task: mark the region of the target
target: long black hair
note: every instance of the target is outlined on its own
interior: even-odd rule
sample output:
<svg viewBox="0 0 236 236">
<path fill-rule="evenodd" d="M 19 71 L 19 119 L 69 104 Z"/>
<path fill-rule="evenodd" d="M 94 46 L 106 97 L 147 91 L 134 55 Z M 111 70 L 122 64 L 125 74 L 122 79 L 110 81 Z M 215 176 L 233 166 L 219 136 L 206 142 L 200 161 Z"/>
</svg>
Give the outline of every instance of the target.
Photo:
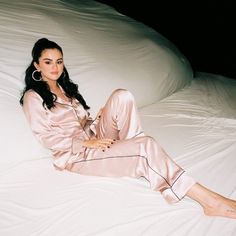
<svg viewBox="0 0 236 236">
<path fill-rule="evenodd" d="M 28 67 L 25 72 L 25 87 L 23 90 L 22 95 L 20 99 L 20 104 L 23 105 L 23 101 L 24 95 L 28 90 L 32 89 L 40 95 L 43 100 L 43 106 L 46 106 L 49 110 L 55 106 L 55 102 L 57 98 L 57 96 L 51 92 L 49 87 L 46 81 L 40 80 L 40 73 L 34 73 L 35 78 L 41 81 L 36 81 L 32 78 L 32 74 L 36 69 L 33 62 L 39 63 L 39 58 L 41 57 L 42 53 L 45 49 L 56 49 L 60 51 L 63 56 L 62 48 L 56 43 L 45 38 L 40 38 L 34 45 L 32 52 L 32 61 Z M 65 92 L 66 96 L 70 98 L 74 98 L 78 100 L 86 110 L 90 108 L 86 103 L 86 102 L 78 90 L 78 85 L 73 82 L 70 78 L 67 70 L 64 65 L 64 71 L 60 77 L 57 81 L 60 86 L 62 87 Z"/>
</svg>

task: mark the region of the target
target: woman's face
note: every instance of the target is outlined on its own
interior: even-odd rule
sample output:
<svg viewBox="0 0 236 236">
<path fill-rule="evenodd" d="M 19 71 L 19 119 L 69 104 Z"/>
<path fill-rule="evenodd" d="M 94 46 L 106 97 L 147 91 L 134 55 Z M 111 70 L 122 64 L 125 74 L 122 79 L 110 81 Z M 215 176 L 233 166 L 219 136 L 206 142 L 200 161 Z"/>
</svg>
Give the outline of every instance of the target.
<svg viewBox="0 0 236 236">
<path fill-rule="evenodd" d="M 41 57 L 39 59 L 39 63 L 34 62 L 34 66 L 35 66 L 37 70 L 41 72 L 41 76 L 43 80 L 48 82 L 49 85 L 55 83 L 61 75 L 63 73 L 64 67 L 63 57 L 61 52 L 57 49 L 44 49 L 46 50 L 42 51 Z"/>
</svg>

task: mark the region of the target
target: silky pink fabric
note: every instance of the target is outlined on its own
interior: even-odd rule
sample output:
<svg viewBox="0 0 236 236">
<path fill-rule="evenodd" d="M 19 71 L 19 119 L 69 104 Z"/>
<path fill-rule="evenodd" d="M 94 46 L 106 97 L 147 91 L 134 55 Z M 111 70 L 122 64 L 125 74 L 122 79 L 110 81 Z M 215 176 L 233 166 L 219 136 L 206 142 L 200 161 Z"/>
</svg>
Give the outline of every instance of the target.
<svg viewBox="0 0 236 236">
<path fill-rule="evenodd" d="M 56 107 L 50 110 L 43 108 L 41 97 L 33 91 L 28 91 L 24 97 L 24 104 L 23 109 L 33 132 L 38 140 L 46 147 L 50 149 L 55 158 L 54 163 L 55 167 L 59 169 L 64 169 L 85 175 L 108 176 L 113 177 L 126 176 L 138 178 L 139 177 L 145 177 L 150 183 L 152 190 L 160 191 L 166 200 L 170 203 L 176 202 L 183 198 L 191 187 L 195 184 L 195 180 L 186 174 L 184 170 L 177 165 L 167 154 L 163 149 L 152 137 L 146 136 L 142 130 L 135 102 L 133 96 L 129 91 L 123 89 L 119 89 L 114 91 L 103 108 L 101 116 L 98 120 L 93 121 L 89 115 L 78 102 L 74 99 L 70 102 L 57 98 Z M 117 140 L 104 152 L 100 149 L 93 149 L 82 147 L 82 141 L 93 137 L 100 138 L 109 138 Z"/>
</svg>

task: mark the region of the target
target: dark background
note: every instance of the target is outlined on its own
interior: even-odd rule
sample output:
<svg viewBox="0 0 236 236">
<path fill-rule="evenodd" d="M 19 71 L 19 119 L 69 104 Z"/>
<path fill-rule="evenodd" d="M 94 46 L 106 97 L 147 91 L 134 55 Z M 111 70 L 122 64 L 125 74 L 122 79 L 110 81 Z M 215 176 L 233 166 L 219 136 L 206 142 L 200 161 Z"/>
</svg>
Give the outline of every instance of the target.
<svg viewBox="0 0 236 236">
<path fill-rule="evenodd" d="M 201 71 L 225 76 L 236 80 L 236 39 L 235 34 L 236 29 L 235 22 L 236 9 L 232 0 L 226 0 L 222 1 L 214 0 L 200 0 L 196 1 L 192 0 L 187 1 L 163 0 L 164 1 L 154 0 L 96 0 L 99 2 L 104 3 L 113 7 L 119 12 L 145 24 L 160 33 L 176 45 L 179 50 L 187 57 L 194 71 Z"/>
</svg>

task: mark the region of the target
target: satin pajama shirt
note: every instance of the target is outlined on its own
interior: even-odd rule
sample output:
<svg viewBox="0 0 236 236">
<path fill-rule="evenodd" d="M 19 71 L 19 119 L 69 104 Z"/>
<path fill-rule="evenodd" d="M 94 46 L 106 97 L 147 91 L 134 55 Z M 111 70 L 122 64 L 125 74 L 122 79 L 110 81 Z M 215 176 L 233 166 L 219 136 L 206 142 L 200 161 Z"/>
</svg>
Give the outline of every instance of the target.
<svg viewBox="0 0 236 236">
<path fill-rule="evenodd" d="M 45 147 L 51 150 L 54 159 L 53 163 L 56 168 L 62 170 L 64 169 L 86 175 L 117 177 L 125 176 L 138 178 L 143 177 L 149 181 L 150 185 L 153 190 L 160 191 L 167 202 L 172 203 L 176 202 L 182 199 L 190 188 L 195 184 L 195 180 L 186 174 L 185 171 L 174 162 L 157 142 L 151 136 L 146 136 L 142 130 L 133 95 L 129 91 L 122 89 L 117 89 L 111 95 L 103 108 L 100 118 L 93 120 L 88 113 L 76 99 L 66 101 L 58 97 L 55 103 L 55 107 L 50 110 L 42 106 L 42 98 L 35 92 L 30 90 L 25 93 L 23 106 L 23 110 L 34 134 L 38 141 Z M 91 148 L 87 148 L 82 145 L 83 141 L 94 137 L 99 138 L 110 138 L 116 140 L 111 146 L 104 151 L 100 149 Z"/>
</svg>

